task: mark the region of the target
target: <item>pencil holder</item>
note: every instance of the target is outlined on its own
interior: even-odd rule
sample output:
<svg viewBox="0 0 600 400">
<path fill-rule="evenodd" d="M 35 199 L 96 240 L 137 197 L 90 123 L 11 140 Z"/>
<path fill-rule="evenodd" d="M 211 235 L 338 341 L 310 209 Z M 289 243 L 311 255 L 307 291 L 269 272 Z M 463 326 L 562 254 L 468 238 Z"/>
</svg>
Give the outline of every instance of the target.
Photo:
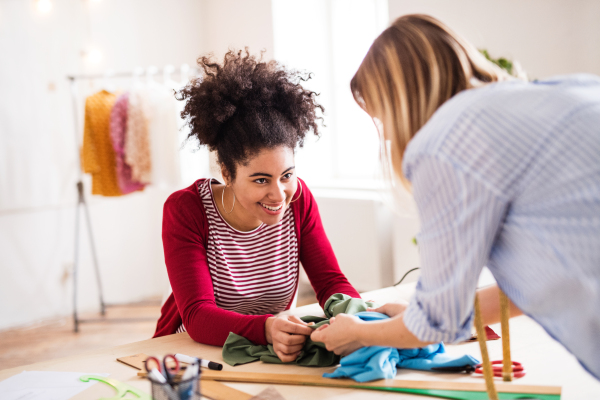
<svg viewBox="0 0 600 400">
<path fill-rule="evenodd" d="M 154 400 L 201 400 L 200 381 L 199 382 L 200 369 L 198 374 L 187 379 L 171 383 L 161 383 L 156 381 L 149 377 L 152 387 L 152 396 Z"/>
</svg>

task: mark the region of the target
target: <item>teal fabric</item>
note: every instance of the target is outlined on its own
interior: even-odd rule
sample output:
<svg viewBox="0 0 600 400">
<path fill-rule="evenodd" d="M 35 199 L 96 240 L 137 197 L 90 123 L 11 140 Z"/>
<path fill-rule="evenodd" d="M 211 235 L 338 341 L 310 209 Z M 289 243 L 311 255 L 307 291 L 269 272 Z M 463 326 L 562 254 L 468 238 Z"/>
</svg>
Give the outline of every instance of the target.
<svg viewBox="0 0 600 400">
<path fill-rule="evenodd" d="M 406 349 L 398 349 L 390 347 L 371 346 L 361 348 L 341 359 L 341 365 L 332 373 L 326 373 L 322 375 L 328 378 L 350 378 L 358 382 L 367 382 L 382 379 L 391 379 L 395 377 L 397 368 L 404 368 L 422 370 L 430 370 L 434 368 L 475 366 L 480 361 L 469 355 L 454 356 L 446 353 L 444 344 L 441 342 L 420 348 Z M 376 321 L 390 319 L 387 315 L 375 312 L 362 312 L 355 315 L 364 321 Z"/>
<path fill-rule="evenodd" d="M 260 360 L 264 362 L 281 364 L 282 362 L 274 352 L 272 345 L 256 345 L 242 336 L 230 332 L 222 351 L 223 360 L 229 365 L 234 366 L 248 363 Z M 324 324 L 328 324 L 330 318 L 341 313 L 353 314 L 367 310 L 367 307 L 377 307 L 375 303 L 369 302 L 343 294 L 338 293 L 333 295 L 326 301 L 324 310 L 326 317 L 307 316 L 299 318 L 307 323 L 314 322 L 311 328 L 315 329 Z M 313 341 L 308 337 L 303 349 L 295 361 L 289 364 L 313 367 L 328 367 L 339 363 L 340 357 L 331 352 L 327 351 L 323 343 Z"/>
</svg>

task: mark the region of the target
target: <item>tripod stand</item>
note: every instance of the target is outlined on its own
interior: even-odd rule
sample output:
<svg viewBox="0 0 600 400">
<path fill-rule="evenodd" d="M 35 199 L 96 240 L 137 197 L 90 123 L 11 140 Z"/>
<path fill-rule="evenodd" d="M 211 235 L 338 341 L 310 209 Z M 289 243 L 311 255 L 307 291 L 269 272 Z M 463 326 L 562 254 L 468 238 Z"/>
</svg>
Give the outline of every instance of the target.
<svg viewBox="0 0 600 400">
<path fill-rule="evenodd" d="M 101 281 L 94 239 L 89 212 L 84 193 L 83 174 L 80 167 L 81 163 L 79 149 L 80 149 L 78 131 L 79 127 L 77 103 L 77 97 L 75 77 L 69 77 L 71 84 L 75 130 L 76 155 L 76 159 L 78 163 L 78 179 L 76 185 L 78 198 L 75 210 L 75 234 L 74 251 L 73 276 L 73 310 L 74 332 L 79 332 L 79 323 L 87 321 L 78 318 L 77 307 L 78 281 L 77 281 L 79 265 L 79 244 L 80 212 L 81 208 L 83 208 L 88 232 L 99 296 L 101 315 L 105 317 L 106 311 L 106 305 L 104 301 Z"/>
</svg>

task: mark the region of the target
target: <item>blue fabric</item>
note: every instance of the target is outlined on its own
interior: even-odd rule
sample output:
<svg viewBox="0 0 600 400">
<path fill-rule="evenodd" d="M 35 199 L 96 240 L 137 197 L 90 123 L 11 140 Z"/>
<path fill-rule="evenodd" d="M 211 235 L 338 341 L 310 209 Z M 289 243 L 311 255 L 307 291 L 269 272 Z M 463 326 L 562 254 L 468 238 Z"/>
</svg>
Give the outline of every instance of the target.
<svg viewBox="0 0 600 400">
<path fill-rule="evenodd" d="M 600 78 L 592 75 L 572 75 L 535 82 L 501 82 L 462 92 L 442 105 L 409 143 L 404 155 L 402 169 L 410 181 L 420 217 L 421 231 L 417 236 L 421 263 L 421 273 L 412 302 L 404 314 L 404 324 L 421 341 L 452 343 L 470 337 L 473 315 L 473 300 L 480 271 L 485 264 L 495 277 L 499 286 L 519 309 L 542 325 L 547 332 L 574 354 L 587 369 L 600 379 L 600 181 Z"/>
<path fill-rule="evenodd" d="M 361 348 L 341 359 L 340 366 L 332 373 L 325 373 L 323 377 L 334 378 L 351 378 L 358 382 L 366 382 L 381 379 L 393 379 L 396 375 L 397 367 L 421 370 L 429 370 L 440 367 L 453 367 L 469 365 L 474 366 L 480 362 L 470 355 L 452 356 L 446 353 L 443 343 L 437 343 L 422 348 L 410 349 L 398 349 L 387 347 L 374 346 Z M 361 312 L 354 315 L 365 321 L 374 321 L 388 319 L 387 315 L 375 312 Z"/>
</svg>

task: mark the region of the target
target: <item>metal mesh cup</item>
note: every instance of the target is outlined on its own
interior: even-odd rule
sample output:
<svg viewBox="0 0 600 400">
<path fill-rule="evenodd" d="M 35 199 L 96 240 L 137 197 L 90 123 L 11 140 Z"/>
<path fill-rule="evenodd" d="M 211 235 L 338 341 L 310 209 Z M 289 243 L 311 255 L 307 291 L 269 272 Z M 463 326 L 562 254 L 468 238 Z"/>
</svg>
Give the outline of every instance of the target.
<svg viewBox="0 0 600 400">
<path fill-rule="evenodd" d="M 200 369 L 198 374 L 188 379 L 176 382 L 171 384 L 167 383 L 161 383 L 154 380 L 149 377 L 152 387 L 152 396 L 154 400 L 201 400 L 200 381 L 199 382 Z"/>
</svg>

